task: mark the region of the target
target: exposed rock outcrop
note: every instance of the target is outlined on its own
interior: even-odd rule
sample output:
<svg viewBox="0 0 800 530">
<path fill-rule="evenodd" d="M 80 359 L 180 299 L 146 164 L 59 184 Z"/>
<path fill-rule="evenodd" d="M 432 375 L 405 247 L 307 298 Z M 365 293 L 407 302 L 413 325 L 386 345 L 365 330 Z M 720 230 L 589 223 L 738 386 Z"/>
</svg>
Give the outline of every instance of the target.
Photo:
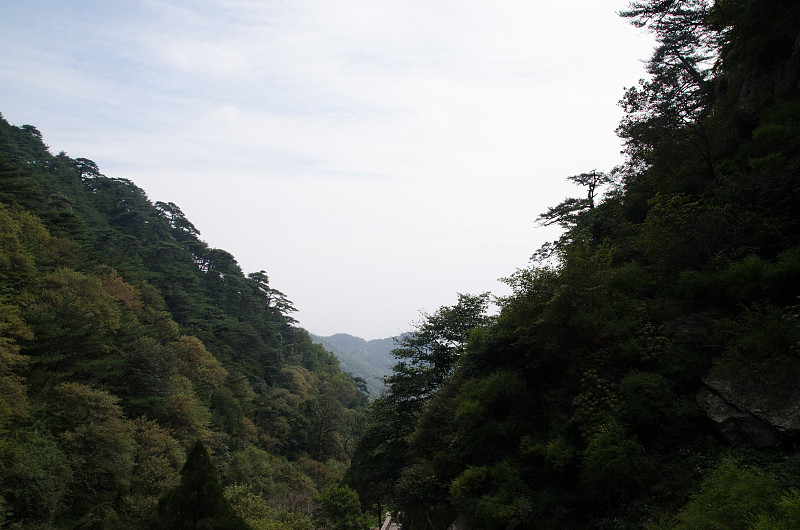
<svg viewBox="0 0 800 530">
<path fill-rule="evenodd" d="M 722 436 L 731 444 L 748 444 L 758 448 L 776 447 L 800 435 L 800 360 L 777 356 L 749 362 L 739 360 L 729 361 L 715 368 L 703 379 L 704 387 L 698 392 L 697 401 Z"/>
</svg>

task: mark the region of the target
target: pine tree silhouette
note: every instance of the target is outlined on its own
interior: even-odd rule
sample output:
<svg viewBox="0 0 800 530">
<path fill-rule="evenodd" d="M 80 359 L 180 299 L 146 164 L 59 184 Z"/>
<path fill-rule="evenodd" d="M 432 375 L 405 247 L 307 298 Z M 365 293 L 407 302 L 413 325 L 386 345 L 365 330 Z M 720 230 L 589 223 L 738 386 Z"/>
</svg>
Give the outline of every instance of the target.
<svg viewBox="0 0 800 530">
<path fill-rule="evenodd" d="M 230 504 L 224 497 L 223 489 L 207 451 L 199 439 L 191 449 L 181 473 L 181 484 L 166 494 L 160 499 L 150 526 L 152 530 L 188 529 L 195 530 L 251 530 L 241 517 L 237 516 Z"/>
</svg>

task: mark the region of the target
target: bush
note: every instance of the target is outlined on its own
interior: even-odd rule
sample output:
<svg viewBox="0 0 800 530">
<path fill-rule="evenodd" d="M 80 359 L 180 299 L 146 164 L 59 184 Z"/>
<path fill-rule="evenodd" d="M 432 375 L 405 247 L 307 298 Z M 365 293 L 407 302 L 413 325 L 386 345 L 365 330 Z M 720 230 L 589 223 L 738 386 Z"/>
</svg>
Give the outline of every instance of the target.
<svg viewBox="0 0 800 530">
<path fill-rule="evenodd" d="M 776 505 L 777 514 L 761 514 L 752 528 L 755 530 L 791 530 L 800 528 L 800 493 L 796 490 L 791 490 L 784 495 Z"/>
<path fill-rule="evenodd" d="M 346 485 L 332 485 L 314 496 L 314 500 L 319 504 L 315 512 L 315 517 L 317 524 L 331 530 L 356 530 L 368 528 L 367 517 L 362 511 L 357 493 Z"/>
<path fill-rule="evenodd" d="M 590 498 L 598 504 L 610 505 L 622 502 L 634 496 L 644 483 L 645 468 L 644 449 L 635 439 L 627 436 L 623 428 L 614 421 L 598 428 L 595 434 L 591 437 L 583 455 L 582 481 Z"/>
<path fill-rule="evenodd" d="M 673 398 L 668 381 L 660 374 L 649 372 L 633 372 L 623 378 L 619 386 L 619 392 L 622 399 L 620 410 L 623 420 L 632 427 L 636 428 L 636 432 L 649 431 L 658 427 L 671 413 Z"/>
<path fill-rule="evenodd" d="M 672 520 L 654 528 L 668 528 L 676 530 L 726 530 L 747 529 L 759 519 L 759 515 L 769 514 L 778 499 L 778 488 L 774 480 L 759 469 L 743 467 L 734 459 L 725 459 L 702 483 L 699 491 L 693 495 L 687 505 Z M 767 519 L 761 518 L 762 522 L 766 523 Z"/>
</svg>

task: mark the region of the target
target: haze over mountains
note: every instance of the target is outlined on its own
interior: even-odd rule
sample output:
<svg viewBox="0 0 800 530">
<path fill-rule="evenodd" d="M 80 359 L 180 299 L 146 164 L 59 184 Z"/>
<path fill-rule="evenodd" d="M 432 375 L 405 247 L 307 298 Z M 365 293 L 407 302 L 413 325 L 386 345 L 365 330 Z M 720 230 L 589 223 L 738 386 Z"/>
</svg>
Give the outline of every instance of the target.
<svg viewBox="0 0 800 530">
<path fill-rule="evenodd" d="M 355 377 L 362 377 L 366 382 L 370 396 L 377 397 L 384 387 L 383 378 L 390 373 L 395 360 L 390 351 L 396 348 L 396 340 L 401 336 L 369 340 L 343 333 L 339 333 L 326 337 L 310 334 L 312 341 L 323 346 L 339 359 L 342 370 L 350 373 Z"/>
</svg>

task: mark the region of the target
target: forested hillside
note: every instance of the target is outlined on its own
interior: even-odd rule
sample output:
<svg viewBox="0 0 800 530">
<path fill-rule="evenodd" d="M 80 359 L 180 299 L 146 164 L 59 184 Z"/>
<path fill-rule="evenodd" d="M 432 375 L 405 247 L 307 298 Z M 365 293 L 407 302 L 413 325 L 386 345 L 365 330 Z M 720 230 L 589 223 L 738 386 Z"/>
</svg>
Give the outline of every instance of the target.
<svg viewBox="0 0 800 530">
<path fill-rule="evenodd" d="M 334 335 L 323 337 L 310 334 L 312 341 L 322 345 L 339 359 L 342 369 L 363 380 L 369 393 L 373 397 L 377 397 L 383 390 L 385 377 L 390 373 L 394 358 L 391 353 L 400 337 L 367 340 L 344 333 L 339 333 Z"/>
<path fill-rule="evenodd" d="M 106 177 L 92 160 L 51 153 L 35 126 L 14 127 L 0 118 L 0 526 L 18 528 L 120 528 L 169 527 L 169 514 L 182 513 L 189 517 L 209 517 L 204 528 L 228 528 L 241 522 L 228 507 L 208 515 L 179 505 L 216 480 L 229 503 L 253 528 L 307 529 L 326 524 L 325 500 L 343 475 L 366 399 L 330 352 L 312 343 L 307 333 L 294 325 L 292 302 L 271 286 L 264 270 L 245 275 L 229 252 L 209 247 L 175 203 L 150 202 L 145 192 L 126 179 Z M 189 448 L 200 440 L 183 474 Z M 159 518 L 154 510 L 159 499 L 163 499 Z"/>
<path fill-rule="evenodd" d="M 506 281 L 512 289 L 496 317 L 486 317 L 486 296 L 462 295 L 456 305 L 442 308 L 424 321 L 395 351 L 398 361 L 385 394 L 371 406 L 369 423 L 347 475 L 365 503 L 381 502 L 402 513 L 404 530 L 445 529 L 455 522 L 460 529 L 569 528 L 734 528 L 787 529 L 800 527 L 800 418 L 800 13 L 800 2 L 775 0 L 641 0 L 621 14 L 655 35 L 658 45 L 647 65 L 647 78 L 622 94 L 624 116 L 617 132 L 624 142 L 625 164 L 607 171 L 592 170 L 568 178 L 580 187 L 576 194 L 538 216 L 539 224 L 562 226 L 564 236 L 536 252 L 530 266 L 516 271 Z"/>
</svg>

